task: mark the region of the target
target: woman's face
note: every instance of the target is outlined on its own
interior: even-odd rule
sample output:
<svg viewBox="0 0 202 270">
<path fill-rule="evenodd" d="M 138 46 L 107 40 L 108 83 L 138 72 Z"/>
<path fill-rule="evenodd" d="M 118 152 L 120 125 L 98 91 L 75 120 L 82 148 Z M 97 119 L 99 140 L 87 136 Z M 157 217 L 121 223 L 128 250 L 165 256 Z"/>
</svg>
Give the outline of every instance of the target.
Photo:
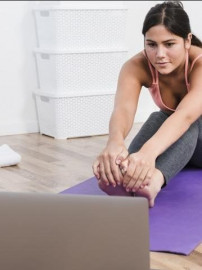
<svg viewBox="0 0 202 270">
<path fill-rule="evenodd" d="M 191 34 L 189 34 L 186 41 L 182 38 L 170 32 L 162 25 L 158 25 L 153 27 L 152 27 L 146 32 L 145 39 L 145 50 L 148 57 L 151 63 L 157 70 L 161 74 L 169 74 L 181 67 L 184 67 L 186 49 L 189 49 L 191 45 Z"/>
</svg>

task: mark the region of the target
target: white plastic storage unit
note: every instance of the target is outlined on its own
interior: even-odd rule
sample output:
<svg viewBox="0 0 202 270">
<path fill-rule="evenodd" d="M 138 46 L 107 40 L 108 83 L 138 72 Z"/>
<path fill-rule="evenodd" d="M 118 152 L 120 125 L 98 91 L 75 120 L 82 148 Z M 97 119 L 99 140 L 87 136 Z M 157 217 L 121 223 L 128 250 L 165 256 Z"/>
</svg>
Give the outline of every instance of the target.
<svg viewBox="0 0 202 270">
<path fill-rule="evenodd" d="M 73 137 L 84 136 L 89 136 L 94 135 L 103 134 L 107 133 L 107 127 L 112 107 L 113 106 L 114 94 L 106 93 L 91 95 L 70 96 L 69 94 L 59 94 L 55 95 L 51 94 L 36 93 L 36 100 L 37 104 L 40 127 L 40 132 L 54 137 L 58 139 L 64 139 Z"/>
<path fill-rule="evenodd" d="M 39 88 L 36 92 L 36 100 L 40 130 L 41 133 L 60 139 L 85 136 L 108 134 L 109 120 L 113 109 L 114 97 L 117 85 L 118 77 L 121 67 L 125 61 L 127 56 L 127 51 L 125 47 L 125 33 L 126 9 L 83 9 L 51 8 L 34 9 L 38 46 L 35 50 Z"/>
<path fill-rule="evenodd" d="M 115 88 L 116 90 L 118 75 L 122 65 L 125 60 L 127 55 L 127 51 L 92 51 L 88 52 L 68 51 L 50 51 L 43 49 L 36 49 L 35 53 L 37 61 L 37 66 L 39 81 L 39 88 L 46 92 L 59 93 L 63 92 L 77 95 L 79 93 L 86 93 L 101 94 L 102 92 L 111 91 L 114 93 Z"/>
</svg>

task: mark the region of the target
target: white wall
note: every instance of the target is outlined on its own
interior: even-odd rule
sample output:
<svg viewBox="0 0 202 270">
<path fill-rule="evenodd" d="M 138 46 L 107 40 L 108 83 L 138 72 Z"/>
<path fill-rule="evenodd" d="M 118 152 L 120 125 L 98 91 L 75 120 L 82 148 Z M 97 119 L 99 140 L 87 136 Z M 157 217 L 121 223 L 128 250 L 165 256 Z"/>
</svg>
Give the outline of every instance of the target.
<svg viewBox="0 0 202 270">
<path fill-rule="evenodd" d="M 0 135 L 18 134 L 35 132 L 39 131 L 36 109 L 33 92 L 37 87 L 35 64 L 33 53 L 33 49 L 36 45 L 34 22 L 32 14 L 32 9 L 36 1 L 0 1 L 0 35 L 1 39 L 0 62 Z M 142 25 L 145 15 L 151 6 L 162 1 L 123 1 L 128 10 L 127 31 L 126 35 L 129 52 L 127 57 L 129 58 L 138 52 L 143 49 L 143 37 L 141 33 Z M 192 29 L 197 36 L 202 39 L 202 32 L 200 28 L 200 21 L 202 6 L 202 1 L 182 1 L 190 18 Z M 145 120 L 152 111 L 156 108 L 147 90 L 143 89 L 141 95 L 136 118 L 136 122 L 141 122 Z M 98 1 L 83 1 L 85 4 L 97 6 Z M 120 1 L 115 1 L 112 5 L 120 5 Z M 52 1 L 58 4 L 59 1 Z M 49 1 L 44 1 L 47 5 Z"/>
<path fill-rule="evenodd" d="M 34 132 L 38 131 L 38 127 L 36 111 L 34 100 L 31 92 L 36 88 L 36 75 L 32 50 L 35 45 L 35 37 L 33 21 L 30 11 L 30 4 L 26 1 L 0 1 L 0 38 L 1 42 L 0 57 L 0 135 Z"/>
</svg>

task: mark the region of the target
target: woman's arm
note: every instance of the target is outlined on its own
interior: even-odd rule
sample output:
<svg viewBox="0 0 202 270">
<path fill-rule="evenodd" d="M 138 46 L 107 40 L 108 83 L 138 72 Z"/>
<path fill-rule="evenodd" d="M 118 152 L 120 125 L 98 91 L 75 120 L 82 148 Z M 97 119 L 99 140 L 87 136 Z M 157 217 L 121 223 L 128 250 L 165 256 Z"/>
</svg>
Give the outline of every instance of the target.
<svg viewBox="0 0 202 270">
<path fill-rule="evenodd" d="M 132 127 L 137 107 L 137 105 L 141 88 L 141 83 L 138 79 L 136 73 L 138 73 L 138 68 L 135 68 L 135 63 L 126 63 L 122 68 L 119 76 L 117 90 L 115 98 L 114 107 L 110 121 L 109 126 L 109 133 L 108 144 L 112 141 L 118 142 L 121 141 L 121 143 L 125 139 Z"/>
<path fill-rule="evenodd" d="M 93 169 L 95 176 L 105 182 L 106 185 L 113 184 L 115 187 L 116 183 L 121 184 L 123 177 L 119 169 L 119 160 L 123 160 L 129 155 L 124 143 L 124 140 L 128 134 L 132 127 L 137 107 L 139 96 L 143 82 L 142 78 L 146 78 L 143 73 L 142 62 L 142 55 L 140 56 L 136 56 L 125 63 L 122 68 L 118 79 L 118 83 L 117 90 L 115 98 L 114 107 L 111 117 L 109 125 L 109 136 L 106 147 L 98 157 L 93 165 Z"/>
</svg>

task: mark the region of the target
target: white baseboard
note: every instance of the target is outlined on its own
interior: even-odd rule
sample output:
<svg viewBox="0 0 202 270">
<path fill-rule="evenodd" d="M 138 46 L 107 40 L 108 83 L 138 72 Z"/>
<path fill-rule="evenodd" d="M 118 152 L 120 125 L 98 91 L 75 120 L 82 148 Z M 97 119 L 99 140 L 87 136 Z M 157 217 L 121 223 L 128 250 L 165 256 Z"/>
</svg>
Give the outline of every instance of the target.
<svg viewBox="0 0 202 270">
<path fill-rule="evenodd" d="M 12 123 L 2 124 L 1 122 L 0 127 L 0 136 L 12 135 L 19 134 L 35 133 L 39 132 L 39 125 L 37 121 L 31 121 L 27 122 Z"/>
</svg>

